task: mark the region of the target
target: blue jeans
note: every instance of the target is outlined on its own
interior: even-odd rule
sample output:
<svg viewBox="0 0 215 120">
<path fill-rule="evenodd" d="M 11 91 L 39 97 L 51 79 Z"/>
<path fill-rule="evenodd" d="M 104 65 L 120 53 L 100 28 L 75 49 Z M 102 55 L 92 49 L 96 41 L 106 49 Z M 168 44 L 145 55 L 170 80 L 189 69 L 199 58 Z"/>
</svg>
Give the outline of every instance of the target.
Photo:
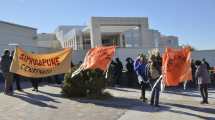
<svg viewBox="0 0 215 120">
<path fill-rule="evenodd" d="M 151 96 L 151 103 L 149 104 L 153 105 L 158 106 L 159 102 L 159 98 L 160 90 L 159 89 L 155 87 L 152 91 Z"/>
</svg>

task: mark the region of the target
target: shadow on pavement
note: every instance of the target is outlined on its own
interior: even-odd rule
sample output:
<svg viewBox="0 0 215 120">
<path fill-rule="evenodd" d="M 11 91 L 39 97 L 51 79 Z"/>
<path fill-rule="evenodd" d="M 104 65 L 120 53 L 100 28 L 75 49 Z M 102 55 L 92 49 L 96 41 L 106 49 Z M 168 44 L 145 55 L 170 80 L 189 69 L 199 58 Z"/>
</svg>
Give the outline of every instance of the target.
<svg viewBox="0 0 215 120">
<path fill-rule="evenodd" d="M 76 98 L 71 99 L 79 102 L 82 103 L 90 103 L 100 106 L 106 107 L 110 107 L 118 109 L 123 109 L 139 111 L 144 112 L 159 112 L 166 111 L 170 109 L 170 107 L 166 106 L 154 107 L 148 104 L 149 103 L 144 103 L 140 100 L 136 99 L 125 98 L 119 97 L 115 97 L 117 98 L 113 98 L 106 100 L 94 100 L 90 99 Z"/>
<path fill-rule="evenodd" d="M 52 105 L 50 105 L 44 102 L 47 101 L 45 102 L 49 101 L 57 103 L 61 103 L 49 97 L 42 95 L 38 95 L 25 92 L 22 93 L 16 93 L 12 96 L 18 98 L 33 105 L 34 105 L 41 107 L 48 107 L 53 109 L 57 109 L 57 107 Z"/>
<path fill-rule="evenodd" d="M 0 93 L 3 92 L 4 92 L 4 82 L 0 81 Z"/>
<path fill-rule="evenodd" d="M 215 114 L 215 108 L 198 107 L 194 106 L 193 106 L 181 104 L 171 103 L 163 103 L 166 105 L 177 107 L 191 110 L 199 112 L 202 112 L 206 113 Z"/>
<path fill-rule="evenodd" d="M 201 98 L 201 94 L 200 96 L 199 91 L 185 91 L 187 92 L 183 91 L 164 91 L 164 93 L 167 93 L 172 94 L 185 96 L 192 97 L 197 97 Z M 214 97 L 210 97 L 210 93 L 213 93 L 213 91 L 208 91 L 209 95 L 208 98 L 215 99 Z"/>
<path fill-rule="evenodd" d="M 53 87 L 62 88 L 63 86 L 63 84 L 46 84 L 49 86 Z"/>
<path fill-rule="evenodd" d="M 169 112 L 177 113 L 180 114 L 184 114 L 185 115 L 197 117 L 205 120 L 215 120 L 215 117 L 202 116 L 202 115 L 195 114 L 182 111 L 176 110 L 169 110 Z"/>
<path fill-rule="evenodd" d="M 64 97 L 60 94 L 55 94 L 43 91 L 39 91 L 39 93 L 45 94 L 53 97 L 58 97 L 62 98 Z"/>
<path fill-rule="evenodd" d="M 169 106 L 179 107 L 180 108 L 187 109 L 198 112 L 213 114 L 215 115 L 215 109 L 211 108 L 196 107 L 194 106 L 186 105 L 182 104 L 168 103 L 162 103 Z M 167 110 L 174 113 L 176 113 L 183 114 L 191 116 L 198 117 L 202 119 L 209 120 L 215 120 L 215 116 L 213 117 L 208 117 L 207 115 L 203 116 L 198 114 L 193 114 L 196 112 L 190 113 L 192 112 L 188 112 L 176 110 Z"/>
<path fill-rule="evenodd" d="M 20 85 L 22 90 L 23 89 L 32 88 L 32 84 L 31 81 L 24 81 L 20 80 Z M 4 88 L 4 82 L 0 82 L 0 93 L 3 92 Z M 16 88 L 16 83 L 17 82 L 13 81 L 13 89 L 14 91 L 18 88 Z M 39 87 L 43 86 L 44 84 L 39 83 Z"/>
<path fill-rule="evenodd" d="M 112 88 L 111 89 L 124 92 L 138 92 L 133 90 L 128 90 L 121 88 L 114 87 Z"/>
</svg>

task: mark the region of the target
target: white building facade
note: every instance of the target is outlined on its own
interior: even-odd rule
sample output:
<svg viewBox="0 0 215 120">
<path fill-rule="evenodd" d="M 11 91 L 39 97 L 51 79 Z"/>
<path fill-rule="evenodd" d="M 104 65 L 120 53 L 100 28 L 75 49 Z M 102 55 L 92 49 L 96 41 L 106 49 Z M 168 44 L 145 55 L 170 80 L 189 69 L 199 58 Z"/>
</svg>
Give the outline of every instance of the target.
<svg viewBox="0 0 215 120">
<path fill-rule="evenodd" d="M 28 51 L 37 52 L 42 52 L 53 51 L 53 46 L 46 47 L 44 47 L 44 44 L 47 46 L 47 43 L 41 43 L 42 42 L 38 41 L 37 29 L 32 27 L 25 26 L 12 23 L 3 21 L 0 21 L 0 54 L 2 54 L 4 50 L 5 49 L 9 49 L 11 52 L 17 46 L 21 47 L 26 50 Z M 58 47 L 59 49 L 59 46 Z"/>
<path fill-rule="evenodd" d="M 61 48 L 60 42 L 58 41 L 55 34 L 51 33 L 41 33 L 37 35 L 37 37 L 36 41 L 38 41 L 36 43 L 38 47 L 51 48 L 56 49 L 54 48 L 58 49 Z"/>
<path fill-rule="evenodd" d="M 37 36 L 37 29 L 35 28 L 19 25 L 7 22 L 1 21 L 0 22 L 0 46 L 1 54 L 4 49 L 13 49 L 15 44 L 16 45 L 17 45 L 28 48 L 36 47 L 36 42 L 35 40 Z"/>
<path fill-rule="evenodd" d="M 60 45 L 64 48 L 67 47 L 71 47 L 75 50 L 89 49 L 90 48 L 98 46 L 102 46 L 115 45 L 121 48 L 128 48 L 126 47 L 135 48 L 144 48 L 149 49 L 156 48 L 165 47 L 169 45 L 168 40 L 164 40 L 164 39 L 158 30 L 149 29 L 148 18 L 144 17 L 92 17 L 90 21 L 87 26 L 59 26 L 55 31 L 56 37 L 58 41 L 62 44 Z M 178 47 L 178 39 L 171 39 L 172 43 L 171 42 L 171 47 Z M 165 39 L 169 38 L 167 35 Z"/>
<path fill-rule="evenodd" d="M 53 33 L 43 33 L 37 34 L 37 29 L 30 27 L 7 22 L 0 21 L 0 50 L 1 54 L 4 49 L 14 49 L 15 45 L 18 45 L 23 48 L 29 51 L 40 52 L 49 52 L 58 50 L 62 48 L 73 48 L 73 52 L 72 57 L 74 63 L 78 63 L 79 61 L 83 61 L 85 54 L 87 50 L 93 47 L 99 46 L 103 46 L 116 45 L 117 47 L 115 57 L 119 57 L 123 61 L 128 57 L 136 58 L 137 54 L 142 52 L 147 53 L 147 51 L 151 49 L 158 48 L 162 51 L 167 47 L 179 48 L 178 36 L 169 36 L 163 35 L 157 30 L 149 28 L 148 18 L 144 17 L 92 17 L 89 22 L 87 26 L 69 25 L 59 25 Z M 197 59 L 206 58 L 212 66 L 215 66 L 215 54 L 214 50 L 204 51 L 194 51 L 192 55 L 193 59 Z"/>
</svg>

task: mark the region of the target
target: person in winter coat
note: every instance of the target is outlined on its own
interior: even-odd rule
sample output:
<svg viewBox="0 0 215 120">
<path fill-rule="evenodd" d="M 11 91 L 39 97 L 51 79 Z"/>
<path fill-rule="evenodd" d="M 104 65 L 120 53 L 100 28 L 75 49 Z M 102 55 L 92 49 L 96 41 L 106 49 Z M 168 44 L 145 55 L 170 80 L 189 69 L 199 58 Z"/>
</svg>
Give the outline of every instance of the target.
<svg viewBox="0 0 215 120">
<path fill-rule="evenodd" d="M 128 81 L 128 87 L 132 87 L 135 80 L 134 73 L 135 75 L 134 68 L 133 63 L 134 65 L 132 58 L 126 58 L 127 64 L 126 62 L 126 66 L 127 72 L 126 73 Z"/>
<path fill-rule="evenodd" d="M 147 62 L 145 57 L 142 53 L 141 56 L 140 54 L 136 60 L 135 59 L 134 66 L 134 70 L 135 70 L 138 77 L 138 81 L 141 87 L 141 100 L 142 98 L 144 103 L 147 99 L 145 96 L 145 91 L 148 85 L 149 81 L 147 80 L 146 71 L 146 66 Z"/>
<path fill-rule="evenodd" d="M 203 100 L 202 99 L 201 104 L 208 104 L 208 85 L 210 82 L 209 71 L 208 73 L 207 65 L 205 63 L 198 60 L 195 62 L 195 63 L 197 67 L 195 75 L 196 79 L 198 82 L 198 83 L 200 90 L 201 95 Z"/>
<path fill-rule="evenodd" d="M 13 93 L 13 75 L 10 71 L 9 73 L 11 62 L 10 55 L 10 51 L 6 49 L 7 50 L 4 50 L 3 56 L 1 58 L 1 62 L 0 64 L 3 76 L 5 80 L 5 86 L 4 93 L 8 95 L 12 95 Z"/>
<path fill-rule="evenodd" d="M 122 74 L 123 67 L 122 62 L 118 59 L 120 58 L 116 58 L 115 71 L 115 75 L 116 85 L 119 86 L 120 85 L 120 81 Z"/>
<path fill-rule="evenodd" d="M 148 71 L 147 69 L 148 73 L 148 78 L 152 87 L 151 96 L 150 105 L 158 107 L 159 105 L 159 100 L 161 81 L 161 68 L 162 66 L 160 60 L 161 62 L 161 57 L 153 55 L 152 54 L 150 58 L 150 62 L 147 66 L 149 67 L 147 67 Z"/>
<path fill-rule="evenodd" d="M 113 87 L 114 86 L 114 82 L 115 70 L 116 63 L 113 61 L 111 61 L 111 62 L 108 69 L 106 73 L 107 82 L 108 86 L 112 86 Z"/>
<path fill-rule="evenodd" d="M 202 61 L 202 63 L 206 64 L 208 70 L 210 70 L 210 66 L 208 62 L 207 62 L 205 58 L 203 58 Z"/>
</svg>

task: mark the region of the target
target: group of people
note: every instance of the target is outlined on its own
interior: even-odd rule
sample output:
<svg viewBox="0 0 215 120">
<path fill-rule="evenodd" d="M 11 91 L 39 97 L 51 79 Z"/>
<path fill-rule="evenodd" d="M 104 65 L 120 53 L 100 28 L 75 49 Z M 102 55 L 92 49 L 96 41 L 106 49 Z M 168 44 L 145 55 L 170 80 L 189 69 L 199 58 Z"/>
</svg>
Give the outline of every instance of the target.
<svg viewBox="0 0 215 120">
<path fill-rule="evenodd" d="M 151 92 L 151 97 L 150 104 L 155 106 L 159 106 L 159 97 L 161 88 L 162 72 L 162 59 L 159 53 L 156 54 L 149 55 L 151 56 L 147 59 L 146 58 L 143 54 L 139 55 L 137 59 L 135 60 L 134 65 L 134 70 L 135 70 L 138 77 L 139 84 L 141 85 L 141 98 L 144 102 L 148 99 L 145 96 L 145 91 L 148 86 L 150 86 L 152 91 Z M 204 104 L 208 104 L 208 84 L 212 83 L 211 82 L 209 72 L 210 67 L 208 63 L 207 63 L 205 59 L 201 60 L 192 61 L 191 67 L 195 67 L 196 68 L 192 68 L 193 78 L 194 84 L 197 83 L 199 87 L 200 93 L 202 97 L 202 101 L 199 103 Z"/>
<path fill-rule="evenodd" d="M 123 69 L 123 65 L 121 61 L 120 62 L 119 58 L 116 58 L 115 61 L 113 59 L 108 70 L 107 74 L 108 80 L 109 78 L 109 83 L 111 86 L 116 85 L 114 86 L 118 86 L 120 85 L 120 81 L 122 74 Z"/>
<path fill-rule="evenodd" d="M 161 75 L 162 58 L 161 58 L 159 53 L 156 55 L 151 55 L 148 60 L 143 54 L 140 54 L 136 60 L 134 60 L 131 58 L 130 57 L 126 58 L 126 67 L 127 71 L 126 72 L 127 82 L 129 87 L 133 87 L 133 83 L 134 85 L 136 81 L 135 79 L 138 79 L 138 82 L 141 88 L 141 98 L 144 102 L 148 99 L 145 96 L 145 91 L 149 86 L 154 89 L 152 89 L 151 101 L 151 105 L 159 106 L 158 105 L 159 101 L 159 97 L 160 85 L 159 85 L 161 80 L 160 79 L 157 83 L 157 80 Z M 110 76 L 107 78 L 111 81 L 111 85 L 119 86 L 121 81 L 120 80 L 122 76 L 123 66 L 122 62 L 118 59 L 120 58 L 116 58 L 116 59 L 112 61 L 108 70 L 108 75 Z"/>
<path fill-rule="evenodd" d="M 151 94 L 150 105 L 158 107 L 159 105 L 159 101 L 160 87 L 161 79 L 158 78 L 161 78 L 162 70 L 161 72 L 162 62 L 162 58 L 161 58 L 159 53 L 157 54 L 156 55 L 154 54 L 150 55 L 148 59 L 142 54 L 141 53 L 135 61 L 134 64 L 134 69 L 136 72 L 139 84 L 141 85 L 141 99 L 142 99 L 144 103 L 145 101 L 146 103 L 147 99 L 145 95 L 146 88 L 149 86 L 151 87 Z"/>
<path fill-rule="evenodd" d="M 13 73 L 10 72 L 10 68 L 13 58 L 14 51 L 11 52 L 7 49 L 5 49 L 2 56 L 1 55 L 0 67 L 2 74 L 4 78 L 5 85 L 4 89 L 4 93 L 7 95 L 13 95 L 13 81 L 17 82 L 16 83 L 16 89 L 19 91 L 23 91 L 20 85 L 20 82 L 21 76 L 17 74 Z M 38 79 L 32 78 L 31 79 L 32 84 L 33 88 L 33 92 L 34 91 L 38 92 Z"/>
<path fill-rule="evenodd" d="M 120 86 L 122 83 L 121 78 L 122 80 L 123 65 L 119 58 L 114 59 L 116 60 L 112 60 L 112 61 L 107 72 L 108 79 L 111 86 Z M 128 81 L 127 82 L 127 86 L 130 87 L 134 87 L 136 76 L 136 74 L 134 70 L 134 60 L 132 58 L 128 57 L 127 59 L 126 57 L 126 66 L 125 66 L 127 71 L 126 72 L 126 76 Z"/>
<path fill-rule="evenodd" d="M 150 87 L 152 91 L 151 90 L 151 95 L 150 104 L 154 106 L 159 106 L 159 98 L 161 86 L 162 74 L 162 57 L 161 57 L 159 52 L 155 53 L 157 54 L 152 54 L 147 57 L 143 54 L 139 54 L 139 55 L 136 60 L 131 59 L 133 58 L 128 58 L 126 59 L 127 63 L 126 62 L 127 73 L 128 85 L 132 85 L 135 80 L 134 73 L 136 77 L 140 86 L 141 86 L 141 96 L 140 98 L 146 103 L 147 99 L 145 95 L 146 88 Z M 202 61 L 198 60 L 194 61 L 192 61 L 191 68 L 192 68 L 193 80 L 192 80 L 194 84 L 198 83 L 200 90 L 201 95 L 203 100 L 200 102 L 203 104 L 208 104 L 208 85 L 210 82 L 209 70 L 210 66 L 209 65 L 204 58 Z M 10 52 L 10 51 L 6 49 L 1 57 L 0 68 L 2 72 L 2 74 L 5 80 L 5 84 L 4 93 L 8 95 L 12 95 L 13 93 L 13 80 L 17 81 L 16 82 L 16 86 L 17 90 L 22 91 L 23 91 L 20 85 L 20 80 L 21 76 L 10 72 L 10 68 L 13 57 L 14 51 Z M 109 79 L 112 79 L 111 82 L 116 82 L 110 84 L 118 86 L 120 85 L 120 81 L 122 74 L 123 69 L 123 65 L 119 58 L 116 58 L 116 59 L 112 61 L 108 70 Z M 38 91 L 38 83 L 39 79 L 35 78 L 31 78 L 32 85 L 33 87 L 33 91 L 39 92 Z"/>
<path fill-rule="evenodd" d="M 162 74 L 162 57 L 161 57 L 159 52 L 152 54 L 147 57 L 143 54 L 139 54 L 139 55 L 135 61 L 131 58 L 127 58 L 126 61 L 127 62 L 125 67 L 127 68 L 126 76 L 128 80 L 128 86 L 131 86 L 135 81 L 136 78 L 141 88 L 141 98 L 143 102 L 145 102 L 149 99 L 146 98 L 145 92 L 147 88 L 151 88 L 151 93 L 150 104 L 154 106 L 159 106 L 159 97 L 161 88 Z M 192 60 L 191 66 L 193 79 L 191 82 L 189 80 L 189 84 L 192 84 L 193 87 L 197 85 L 199 86 L 199 88 L 202 98 L 201 104 L 208 104 L 208 85 L 211 81 L 210 82 L 209 70 L 210 66 L 209 65 L 204 58 L 201 60 L 195 60 L 197 61 Z M 109 68 L 108 73 L 112 72 L 111 78 L 115 85 L 117 86 L 120 84 L 120 80 L 122 75 L 123 66 L 121 61 L 117 58 L 116 57 L 115 61 L 112 61 Z"/>
</svg>

